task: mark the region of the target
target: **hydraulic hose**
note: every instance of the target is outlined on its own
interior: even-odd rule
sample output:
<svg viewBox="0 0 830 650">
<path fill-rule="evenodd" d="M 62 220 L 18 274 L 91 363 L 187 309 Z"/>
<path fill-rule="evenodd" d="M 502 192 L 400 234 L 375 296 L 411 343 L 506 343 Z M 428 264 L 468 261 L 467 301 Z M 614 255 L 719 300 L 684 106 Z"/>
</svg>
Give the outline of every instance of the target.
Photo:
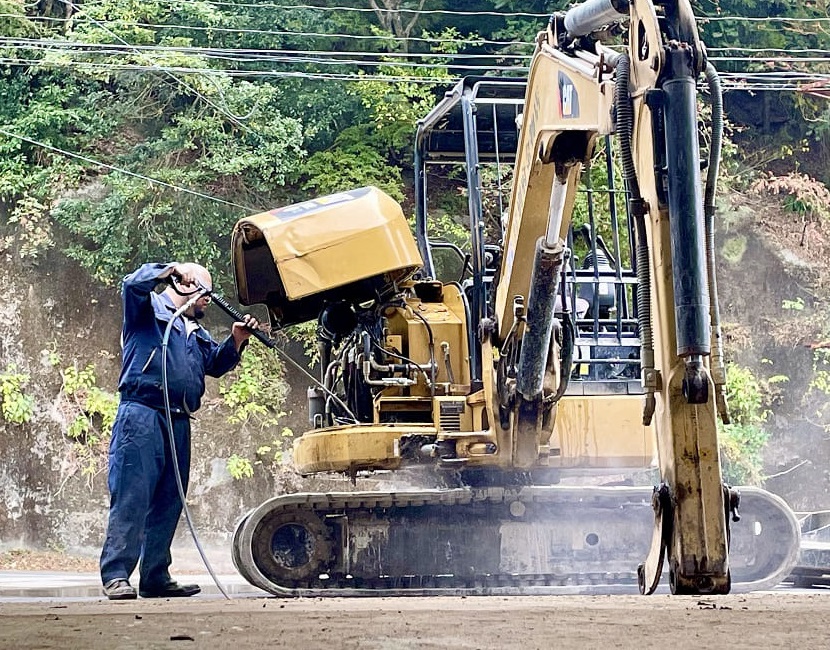
<svg viewBox="0 0 830 650">
<path fill-rule="evenodd" d="M 711 114 L 712 128 L 704 198 L 705 249 L 710 301 L 710 314 L 712 330 L 712 342 L 711 361 L 713 380 L 719 391 L 725 390 L 726 378 L 720 317 L 715 260 L 715 227 L 714 223 L 715 211 L 715 198 L 720 162 L 724 125 L 722 92 L 719 76 L 714 66 L 708 61 L 704 72 L 711 96 Z M 730 421 L 724 398 L 723 404 L 718 406 L 724 424 Z"/>
<path fill-rule="evenodd" d="M 561 365 L 561 374 L 559 384 L 551 400 L 554 405 L 563 397 L 568 387 L 573 367 L 573 362 L 576 343 L 576 327 L 568 304 L 566 288 L 567 284 L 567 270 L 569 254 L 565 258 L 560 271 L 560 293 L 562 305 L 562 342 Z"/>
<path fill-rule="evenodd" d="M 633 158 L 632 147 L 634 116 L 628 89 L 630 77 L 630 57 L 623 53 L 618 60 L 616 70 L 615 102 L 624 179 L 629 193 L 629 204 L 631 213 L 634 218 L 636 232 L 637 314 L 641 344 L 641 370 L 643 378 L 647 380 L 654 375 L 654 358 L 651 310 L 651 291 L 649 251 L 645 223 L 646 208 L 640 190 Z M 654 386 L 647 383 L 648 396 L 643 418 L 644 424 L 649 424 L 654 407 Z"/>
<path fill-rule="evenodd" d="M 711 97 L 711 110 L 712 130 L 704 198 L 704 212 L 707 217 L 707 224 L 714 221 L 708 218 L 714 215 L 715 209 L 715 195 L 720 162 L 724 124 L 722 91 L 719 76 L 716 69 L 711 63 L 707 63 L 705 74 Z"/>
</svg>

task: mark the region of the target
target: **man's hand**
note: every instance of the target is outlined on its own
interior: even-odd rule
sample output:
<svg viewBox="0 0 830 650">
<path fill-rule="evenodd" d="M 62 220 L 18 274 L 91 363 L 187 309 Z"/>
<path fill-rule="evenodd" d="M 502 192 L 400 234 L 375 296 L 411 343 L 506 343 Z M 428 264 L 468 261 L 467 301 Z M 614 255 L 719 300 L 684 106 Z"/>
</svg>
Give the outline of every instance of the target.
<svg viewBox="0 0 830 650">
<path fill-rule="evenodd" d="M 204 277 L 206 273 L 205 269 L 199 265 L 194 263 L 182 263 L 175 266 L 169 271 L 168 276 L 172 276 L 181 285 L 185 288 L 195 288 L 200 284 L 204 284 Z"/>
<path fill-rule="evenodd" d="M 249 314 L 244 316 L 244 321 L 233 323 L 232 330 L 232 336 L 236 345 L 237 350 L 239 350 L 243 343 L 248 340 L 255 330 L 261 329 L 258 320 Z"/>
</svg>

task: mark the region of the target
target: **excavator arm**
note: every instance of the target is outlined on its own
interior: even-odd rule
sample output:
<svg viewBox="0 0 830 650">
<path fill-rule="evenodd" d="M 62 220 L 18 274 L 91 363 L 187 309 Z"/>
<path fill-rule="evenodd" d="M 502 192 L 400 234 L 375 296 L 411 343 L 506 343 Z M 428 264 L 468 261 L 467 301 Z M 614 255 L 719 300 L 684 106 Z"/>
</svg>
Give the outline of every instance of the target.
<svg viewBox="0 0 830 650">
<path fill-rule="evenodd" d="M 655 590 L 666 554 L 673 592 L 726 593 L 730 589 L 727 507 L 737 499 L 722 484 L 718 453 L 715 396 L 723 394 L 724 374 L 721 362 L 712 369 L 712 328 L 717 319 L 711 246 L 707 247 L 707 235 L 697 127 L 697 83 L 707 65 L 688 0 L 672 0 L 660 6 L 660 15 L 650 0 L 589 0 L 552 19 L 549 29 L 540 34 L 531 64 L 502 266 L 494 306 L 502 342 L 513 336 L 521 340 L 513 413 L 515 430 L 514 463 L 521 468 L 537 460 L 543 409 L 549 408 L 542 386 L 567 236 L 582 166 L 592 155 L 597 136 L 618 133 L 624 173 L 636 227 L 642 378 L 645 390 L 643 421 L 655 425 L 661 482 L 654 494 L 655 528 L 651 551 L 639 571 L 641 591 Z M 621 55 L 598 44 L 592 35 L 627 19 L 629 32 L 627 48 Z M 709 165 L 718 165 L 716 152 Z"/>
<path fill-rule="evenodd" d="M 727 593 L 730 589 L 728 510 L 737 515 L 738 496 L 723 485 L 718 451 L 716 396 L 720 395 L 721 416 L 728 422 L 725 400 L 725 373 L 723 369 L 714 272 L 713 205 L 705 216 L 697 120 L 697 82 L 708 67 L 688 0 L 667 3 L 660 19 L 649 1 L 635 0 L 630 6 L 628 55 L 617 66 L 629 66 L 630 75 L 618 74 L 618 83 L 628 80 L 632 122 L 629 126 L 626 106 L 622 111 L 624 124 L 619 125 L 621 142 L 631 138 L 631 156 L 635 171 L 626 173 L 640 246 L 648 249 L 648 278 L 643 277 L 638 287 L 650 309 L 640 322 L 653 337 L 654 368 L 644 362 L 642 373 L 647 395 L 644 417 L 651 417 L 652 393 L 661 482 L 654 493 L 655 525 L 651 549 L 639 572 L 640 591 L 653 592 L 661 575 L 663 554 L 667 556 L 672 593 Z M 651 360 L 650 336 L 643 337 L 643 359 Z M 716 174 L 720 151 L 711 150 L 709 165 Z M 709 175 L 707 194 L 713 196 L 716 177 Z M 709 65 L 708 77 L 717 79 Z M 625 103 L 623 91 L 619 103 Z"/>
</svg>

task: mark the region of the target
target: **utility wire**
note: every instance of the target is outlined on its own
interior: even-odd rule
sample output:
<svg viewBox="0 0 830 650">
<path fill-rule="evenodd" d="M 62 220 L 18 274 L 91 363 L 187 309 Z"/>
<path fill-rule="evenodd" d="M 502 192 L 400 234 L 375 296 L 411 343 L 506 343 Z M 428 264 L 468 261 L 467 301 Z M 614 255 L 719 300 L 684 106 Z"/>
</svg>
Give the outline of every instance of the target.
<svg viewBox="0 0 830 650">
<path fill-rule="evenodd" d="M 198 74 L 206 76 L 224 76 L 246 78 L 268 77 L 347 81 L 357 82 L 378 81 L 393 83 L 408 83 L 440 85 L 454 84 L 461 79 L 457 76 L 438 76 L 428 77 L 349 73 L 313 73 L 297 71 L 251 70 L 205 68 L 189 68 L 168 66 L 161 69 L 180 74 Z M 65 62 L 36 59 L 4 58 L 0 56 L 0 64 L 16 66 L 35 66 L 59 68 L 73 68 L 100 70 L 113 70 L 151 72 L 159 72 L 160 66 L 145 66 L 133 64 L 119 64 L 78 61 Z"/>
<path fill-rule="evenodd" d="M 803 49 L 793 48 L 784 49 L 774 48 L 755 48 L 735 46 L 723 46 L 719 47 L 707 47 L 707 52 L 726 52 L 759 53 L 791 54 L 795 53 L 816 54 L 830 53 L 830 49 L 817 49 L 807 48 Z"/>
<path fill-rule="evenodd" d="M 695 17 L 698 22 L 722 22 L 726 21 L 743 22 L 783 22 L 806 23 L 812 22 L 819 23 L 825 23 L 830 22 L 830 17 L 787 17 L 783 16 L 767 17 L 758 17 L 736 16 L 697 16 Z"/>
<path fill-rule="evenodd" d="M 469 60 L 504 58 L 531 60 L 532 55 L 512 54 L 497 52 L 488 54 L 472 53 L 460 53 L 456 54 L 419 52 L 410 53 L 390 52 L 374 52 L 350 50 L 325 50 L 246 48 L 232 48 L 193 46 L 149 45 L 133 45 L 123 46 L 119 44 L 47 39 L 33 39 L 6 37 L 0 36 L 0 45 L 6 44 L 10 47 L 21 49 L 29 47 L 39 49 L 50 47 L 78 50 L 85 49 L 112 48 L 117 51 L 122 51 L 124 47 L 134 50 L 173 53 L 215 55 L 223 55 L 282 56 L 300 55 L 307 56 L 333 56 L 371 57 L 387 59 L 403 59 Z M 528 43 L 529 48 L 533 43 Z"/>
<path fill-rule="evenodd" d="M 128 22 L 129 27 L 142 27 L 150 29 L 171 29 L 240 34 L 256 34 L 310 38 L 326 38 L 404 42 L 449 43 L 478 45 L 483 44 L 508 45 L 528 45 L 527 41 L 503 41 L 483 39 L 458 39 L 434 37 L 401 37 L 378 35 L 364 35 L 340 33 L 330 33 L 244 28 L 237 28 L 213 26 L 144 23 L 136 22 Z M 84 19 L 88 19 L 86 14 L 80 14 L 69 18 L 59 18 L 40 16 L 26 18 L 33 21 L 82 23 Z M 105 23 L 117 25 L 125 25 L 125 21 L 113 20 L 95 21 L 100 27 Z M 17 14 L 0 13 L 0 17 L 22 17 Z M 59 0 L 65 2 L 68 0 Z"/>
<path fill-rule="evenodd" d="M 487 54 L 471 53 L 424 53 L 372 52 L 349 50 L 310 50 L 288 49 L 206 47 L 200 46 L 142 45 L 74 41 L 64 40 L 5 37 L 0 36 L 0 44 L 15 49 L 65 49 L 70 51 L 103 50 L 119 53 L 128 50 L 169 53 L 196 54 L 217 58 L 244 56 L 258 57 L 264 60 L 283 60 L 278 57 L 302 56 L 307 57 L 361 57 L 378 59 L 382 63 L 395 63 L 397 59 L 409 59 L 470 60 L 504 58 L 530 60 L 533 55 L 511 54 L 496 52 Z M 767 48 L 756 48 L 736 46 L 724 46 L 720 47 L 707 47 L 707 52 L 734 52 L 764 55 L 830 54 L 830 49 L 810 48 L 797 49 Z"/>
<path fill-rule="evenodd" d="M 504 41 L 489 39 L 458 39 L 435 37 L 402 37 L 391 35 L 375 35 L 259 29 L 251 28 L 149 23 L 137 22 L 128 22 L 128 26 L 152 29 L 162 29 L 239 34 L 252 34 L 308 38 L 331 38 L 347 40 L 398 42 L 449 43 L 472 45 L 529 45 L 528 41 Z M 44 16 L 25 17 L 18 14 L 0 13 L 0 17 L 26 18 L 31 21 L 37 21 L 82 24 L 86 19 L 106 30 L 104 23 L 116 25 L 124 25 L 125 21 L 115 20 L 98 21 L 89 17 L 88 14 L 78 14 L 70 18 L 60 18 Z M 775 21 L 775 18 L 718 17 L 705 20 L 727 20 L 761 22 Z M 822 23 L 830 22 L 830 18 L 800 19 L 779 18 L 780 21 L 810 22 Z M 69 0 L 59 0 L 64 3 Z"/>
<path fill-rule="evenodd" d="M 224 75 L 243 78 L 296 78 L 312 80 L 354 82 L 376 81 L 376 82 L 421 84 L 445 87 L 452 86 L 461 79 L 457 76 L 425 77 L 364 74 L 313 73 L 293 71 L 281 71 L 263 70 L 259 71 L 231 70 L 222 70 L 210 68 L 183 68 L 169 67 L 170 71 L 181 74 Z M 801 90 L 800 83 L 816 83 L 830 80 L 830 75 L 818 74 L 808 74 L 801 72 L 762 72 L 756 73 L 736 72 L 734 73 L 721 73 L 724 90 L 780 90 L 794 91 Z M 158 72 L 158 66 L 145 66 L 125 64 L 113 64 L 78 61 L 72 62 L 52 62 L 40 60 L 13 59 L 0 57 L 0 64 L 15 66 L 39 66 L 61 68 L 73 68 L 99 70 L 113 70 Z"/>
<path fill-rule="evenodd" d="M 262 9 L 303 10 L 326 12 L 384 13 L 418 15 L 439 15 L 481 17 L 485 16 L 548 19 L 552 13 L 483 11 L 439 10 L 401 8 L 391 9 L 380 7 L 378 9 L 343 6 L 322 6 L 303 4 L 297 5 L 293 4 L 230 2 L 218 0 L 205 0 L 206 4 L 217 6 Z M 752 17 L 732 15 L 717 16 L 696 15 L 695 19 L 699 22 L 718 21 L 734 21 L 821 22 L 830 21 L 830 17 L 788 17 L 784 16 L 766 17 Z M 168 4 L 177 4 L 176 0 L 168 0 Z M 94 1 L 87 4 L 94 6 Z"/>
<path fill-rule="evenodd" d="M 220 106 L 208 98 L 196 89 L 191 86 L 168 71 L 162 70 L 166 74 L 170 76 L 175 82 L 193 93 L 226 117 L 239 127 L 247 130 L 249 128 L 241 122 L 246 119 L 251 115 L 243 117 L 232 114 L 228 109 Z M 125 45 L 130 46 L 129 43 L 107 27 L 87 14 L 84 14 L 85 18 L 95 24 Z M 58 0 L 63 4 L 79 13 L 82 10 L 70 0 Z M 221 88 L 218 89 L 221 95 Z M 255 107 L 251 113 L 255 110 Z"/>
<path fill-rule="evenodd" d="M 385 54 L 373 53 L 322 51 L 310 56 L 299 50 L 271 50 L 167 47 L 163 46 L 143 46 L 142 51 L 163 54 L 192 52 L 207 59 L 216 59 L 241 63 L 272 63 L 330 66 L 352 65 L 357 66 L 387 66 L 391 67 L 434 70 L 440 64 L 405 61 L 387 60 Z M 95 54 L 116 55 L 136 48 L 103 43 L 79 43 L 67 41 L 50 41 L 43 43 L 36 40 L 4 39 L 0 36 L 0 45 L 15 43 L 7 49 L 24 50 L 32 49 L 60 55 L 91 55 Z M 830 50 L 803 50 L 802 53 L 811 52 L 828 54 L 824 57 L 812 56 L 710 56 L 711 61 L 778 63 L 825 63 L 830 61 Z M 446 63 L 447 67 L 459 70 L 494 72 L 527 72 L 527 66 L 482 64 L 472 65 L 453 61 Z M 221 72 L 240 75 L 249 72 L 238 69 L 202 68 L 181 66 L 167 67 L 154 62 L 149 68 L 161 71 L 206 74 Z M 763 52 L 763 50 L 748 48 L 712 48 L 709 52 L 738 51 Z M 107 65 L 102 62 L 85 62 L 89 65 Z M 490 60 L 501 57 L 493 55 L 482 55 Z M 354 55 L 374 58 L 341 58 Z M 249 71 L 254 74 L 262 74 L 262 71 Z M 530 56 L 514 58 L 530 59 Z M 44 60 L 44 65 L 51 63 Z M 19 59 L 29 61 L 35 59 Z"/>
<path fill-rule="evenodd" d="M 311 56 L 239 56 L 204 53 L 198 53 L 205 58 L 240 63 L 276 63 L 301 65 L 341 66 L 345 65 L 360 66 L 387 66 L 391 67 L 434 70 L 439 64 L 411 62 L 407 61 L 389 61 L 381 59 L 370 59 L 330 58 Z M 49 54 L 72 56 L 73 55 L 123 55 L 127 49 L 102 47 L 88 50 L 77 48 L 61 49 L 16 46 L 8 49 L 23 50 L 41 50 Z M 450 62 L 444 65 L 455 69 L 479 72 L 525 72 L 530 68 L 526 66 L 504 65 L 496 65 L 480 63 L 478 65 Z M 170 54 L 179 52 L 158 48 L 157 54 Z M 161 71 L 167 69 L 155 62 L 151 67 L 157 67 Z M 209 70 L 209 68 L 193 68 L 189 71 Z"/>
<path fill-rule="evenodd" d="M 435 69 L 440 66 L 460 70 L 487 72 L 525 72 L 529 70 L 529 66 L 480 64 L 474 65 L 451 61 L 439 63 L 422 63 L 381 58 L 337 58 L 322 56 L 304 56 L 299 52 L 286 55 L 247 53 L 241 50 L 237 52 L 204 49 L 188 52 L 181 49 L 158 47 L 144 50 L 158 54 L 188 54 L 197 55 L 205 59 L 248 64 L 277 63 L 295 65 L 344 66 L 342 65 L 390 67 L 420 69 Z M 825 56 L 734 56 L 708 56 L 711 62 L 799 63 L 830 63 L 830 50 L 824 50 Z M 66 48 L 40 47 L 36 44 L 8 46 L 9 50 L 38 50 L 51 54 L 63 56 L 84 55 L 122 55 L 130 50 L 98 44 L 89 49 L 82 46 Z M 188 68 L 187 72 L 209 71 L 209 68 Z M 157 63 L 152 65 L 162 71 L 167 69 Z M 503 57 L 530 60 L 530 56 L 524 57 Z M 486 58 L 490 60 L 502 57 L 487 55 Z M 352 53 L 341 52 L 337 55 L 346 56 Z M 0 46 L 4 45 L 0 38 Z"/>
<path fill-rule="evenodd" d="M 378 9 L 341 6 L 324 6 L 287 4 L 287 5 L 265 2 L 261 3 L 227 2 L 216 0 L 205 0 L 208 5 L 220 6 L 265 9 L 300 10 L 306 10 L 328 12 L 393 13 L 397 13 L 417 15 L 444 15 L 477 17 L 482 16 L 507 17 L 522 17 L 547 19 L 551 14 L 548 13 L 510 12 L 488 11 L 435 10 L 423 10 L 403 8 L 395 9 L 378 8 Z M 168 4 L 175 4 L 177 0 L 170 0 Z"/>
<path fill-rule="evenodd" d="M 42 148 L 104 168 L 130 176 L 177 191 L 193 195 L 197 197 L 244 210 L 248 212 L 255 212 L 255 208 L 215 197 L 183 187 L 108 164 L 91 158 L 50 145 L 4 129 L 0 127 L 0 134 L 23 141 Z"/>
<path fill-rule="evenodd" d="M 468 60 L 508 58 L 518 60 L 531 60 L 532 54 L 508 54 L 497 52 L 488 54 L 468 53 L 424 53 L 368 52 L 349 50 L 307 50 L 285 49 L 235 48 L 157 45 L 130 45 L 123 46 L 118 44 L 47 39 L 37 39 L 6 37 L 0 36 L 0 45 L 5 45 L 12 49 L 33 49 L 64 48 L 71 51 L 99 50 L 118 53 L 129 50 L 168 53 L 197 54 L 210 58 L 227 58 L 233 60 L 243 56 L 250 56 L 263 61 L 283 61 L 282 57 L 300 56 L 307 57 L 361 57 L 378 59 L 378 64 L 397 64 L 396 59 L 407 59 Z M 781 59 L 780 55 L 791 55 L 787 60 L 806 58 L 791 56 L 803 54 L 830 55 L 830 49 L 810 48 L 758 48 L 735 46 L 707 47 L 709 53 L 737 52 L 762 55 L 756 59 L 769 58 Z"/>
</svg>

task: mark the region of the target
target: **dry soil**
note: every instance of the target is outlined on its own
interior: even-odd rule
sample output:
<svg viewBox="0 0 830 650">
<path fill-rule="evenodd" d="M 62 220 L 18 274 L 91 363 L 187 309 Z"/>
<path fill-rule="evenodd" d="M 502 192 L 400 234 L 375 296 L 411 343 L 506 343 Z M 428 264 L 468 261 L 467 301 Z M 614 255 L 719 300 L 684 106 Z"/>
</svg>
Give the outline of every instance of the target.
<svg viewBox="0 0 830 650">
<path fill-rule="evenodd" d="M 287 600 L 250 598 L 227 601 L 211 598 L 182 600 L 107 602 L 95 601 L 20 603 L 0 602 L 0 648 L 79 648 L 84 650 L 144 648 L 200 648 L 245 650 L 269 648 L 386 650 L 456 648 L 464 649 L 621 648 L 688 650 L 706 648 L 821 648 L 830 646 L 830 594 L 758 593 L 713 598 L 660 596 L 504 597 L 434 598 L 312 599 Z"/>
</svg>

